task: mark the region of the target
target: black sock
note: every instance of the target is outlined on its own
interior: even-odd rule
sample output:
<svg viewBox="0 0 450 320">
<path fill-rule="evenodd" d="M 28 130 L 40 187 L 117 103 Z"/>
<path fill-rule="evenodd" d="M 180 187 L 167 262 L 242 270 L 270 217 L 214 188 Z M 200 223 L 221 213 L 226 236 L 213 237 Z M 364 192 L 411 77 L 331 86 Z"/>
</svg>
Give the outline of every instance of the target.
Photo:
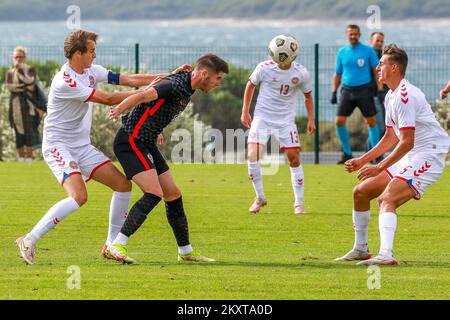
<svg viewBox="0 0 450 320">
<path fill-rule="evenodd" d="M 139 227 L 143 224 L 147 216 L 151 211 L 159 202 L 161 198 L 153 194 L 149 193 L 144 193 L 144 195 L 134 204 L 129 213 L 122 227 L 120 232 L 128 237 L 135 233 Z"/>
<path fill-rule="evenodd" d="M 169 223 L 172 228 L 176 240 L 179 247 L 188 245 L 190 244 L 189 239 L 188 222 L 184 210 L 183 206 L 182 197 L 178 198 L 178 199 L 165 203 L 166 209 L 166 215 Z"/>
</svg>

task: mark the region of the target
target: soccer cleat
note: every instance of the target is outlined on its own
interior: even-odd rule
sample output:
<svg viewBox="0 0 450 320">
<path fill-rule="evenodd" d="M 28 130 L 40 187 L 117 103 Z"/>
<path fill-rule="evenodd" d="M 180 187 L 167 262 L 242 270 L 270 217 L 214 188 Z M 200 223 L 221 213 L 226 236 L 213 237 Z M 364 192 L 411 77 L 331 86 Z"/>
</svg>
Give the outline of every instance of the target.
<svg viewBox="0 0 450 320">
<path fill-rule="evenodd" d="M 24 235 L 15 240 L 15 242 L 17 245 L 19 249 L 21 256 L 26 263 L 30 265 L 33 265 L 33 261 L 35 254 L 35 247 L 34 245 L 28 246 L 27 247 L 24 241 L 26 235 Z"/>
<path fill-rule="evenodd" d="M 249 209 L 249 212 L 252 213 L 258 213 L 263 206 L 267 205 L 267 201 L 265 199 L 261 198 L 255 198 L 254 202 L 253 203 Z"/>
<path fill-rule="evenodd" d="M 334 261 L 354 261 L 365 260 L 370 259 L 372 255 L 371 254 L 369 251 L 364 251 L 356 249 L 352 249 L 352 250 L 348 252 L 348 253 L 341 257 L 336 258 Z"/>
<path fill-rule="evenodd" d="M 304 207 L 303 203 L 298 203 L 294 204 L 294 213 L 297 215 L 301 215 L 305 214 Z"/>
<path fill-rule="evenodd" d="M 135 260 L 127 255 L 128 251 L 126 246 L 125 245 L 117 244 L 113 244 L 109 246 L 109 253 L 112 257 L 114 259 L 120 262 L 122 262 L 128 264 L 136 263 L 136 260 Z"/>
<path fill-rule="evenodd" d="M 195 262 L 215 262 L 216 260 L 206 257 L 202 255 L 197 251 L 194 250 L 187 254 L 178 254 L 178 261 Z"/>
<path fill-rule="evenodd" d="M 370 259 L 358 262 L 357 265 L 360 266 L 380 265 L 388 265 L 395 266 L 399 263 L 398 262 L 395 258 L 391 257 L 381 256 L 383 255 L 379 255 L 375 257 Z"/>
<path fill-rule="evenodd" d="M 116 259 L 110 254 L 109 250 L 109 246 L 105 243 L 103 247 L 101 252 L 103 257 L 103 258 L 108 259 Z"/>
</svg>

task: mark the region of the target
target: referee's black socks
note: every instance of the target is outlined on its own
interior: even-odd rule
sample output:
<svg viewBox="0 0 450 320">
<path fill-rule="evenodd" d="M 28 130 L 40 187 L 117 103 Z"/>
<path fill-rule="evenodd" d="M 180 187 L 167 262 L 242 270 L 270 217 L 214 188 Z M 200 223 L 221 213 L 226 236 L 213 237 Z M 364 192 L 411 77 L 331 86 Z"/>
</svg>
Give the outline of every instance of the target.
<svg viewBox="0 0 450 320">
<path fill-rule="evenodd" d="M 128 237 L 137 231 L 137 230 L 143 223 L 147 217 L 147 216 L 156 205 L 160 202 L 161 198 L 153 194 L 149 193 L 144 193 L 144 195 L 134 204 L 129 213 L 122 227 L 120 232 Z"/>
<path fill-rule="evenodd" d="M 189 245 L 189 235 L 187 218 L 186 217 L 183 206 L 182 198 L 181 195 L 178 199 L 171 201 L 165 203 L 166 211 L 166 215 L 169 223 L 172 229 L 178 245 L 180 247 L 184 246 Z"/>
</svg>

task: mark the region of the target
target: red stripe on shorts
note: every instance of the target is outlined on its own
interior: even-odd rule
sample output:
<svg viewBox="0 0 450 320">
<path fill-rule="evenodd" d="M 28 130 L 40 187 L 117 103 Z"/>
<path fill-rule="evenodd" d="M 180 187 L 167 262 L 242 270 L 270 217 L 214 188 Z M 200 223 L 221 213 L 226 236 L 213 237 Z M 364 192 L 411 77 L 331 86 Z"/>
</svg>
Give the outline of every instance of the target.
<svg viewBox="0 0 450 320">
<path fill-rule="evenodd" d="M 137 155 L 141 162 L 144 166 L 146 170 L 150 170 L 150 167 L 145 159 L 145 158 L 141 152 L 137 147 L 134 141 L 134 139 L 138 137 L 138 134 L 140 129 L 148 117 L 153 115 L 164 103 L 166 99 L 159 99 L 155 105 L 150 109 L 147 109 L 146 111 L 141 117 L 133 131 L 133 133 L 129 138 L 129 142 L 133 150 Z"/>
</svg>

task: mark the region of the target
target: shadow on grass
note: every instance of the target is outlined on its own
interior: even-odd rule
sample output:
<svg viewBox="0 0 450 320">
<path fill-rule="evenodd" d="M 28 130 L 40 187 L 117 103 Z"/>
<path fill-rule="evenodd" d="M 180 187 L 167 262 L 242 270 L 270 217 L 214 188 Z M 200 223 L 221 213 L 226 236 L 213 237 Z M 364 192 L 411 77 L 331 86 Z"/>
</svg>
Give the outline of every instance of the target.
<svg viewBox="0 0 450 320">
<path fill-rule="evenodd" d="M 161 268 L 178 266 L 197 267 L 239 267 L 262 268 L 279 268 L 300 269 L 304 268 L 323 269 L 360 269 L 362 270 L 368 267 L 362 266 L 357 266 L 355 262 L 336 262 L 332 260 L 330 261 L 300 261 L 297 263 L 267 262 L 245 261 L 219 261 L 207 263 L 186 263 L 159 261 L 150 261 L 142 260 L 133 265 L 125 265 L 129 267 L 138 266 L 158 266 Z M 450 263 L 444 262 L 414 261 L 399 261 L 399 263 L 396 267 L 384 266 L 380 266 L 383 268 L 436 268 L 440 269 L 443 268 L 450 269 Z M 123 264 L 113 261 L 111 261 L 111 265 L 123 266 Z"/>
</svg>

